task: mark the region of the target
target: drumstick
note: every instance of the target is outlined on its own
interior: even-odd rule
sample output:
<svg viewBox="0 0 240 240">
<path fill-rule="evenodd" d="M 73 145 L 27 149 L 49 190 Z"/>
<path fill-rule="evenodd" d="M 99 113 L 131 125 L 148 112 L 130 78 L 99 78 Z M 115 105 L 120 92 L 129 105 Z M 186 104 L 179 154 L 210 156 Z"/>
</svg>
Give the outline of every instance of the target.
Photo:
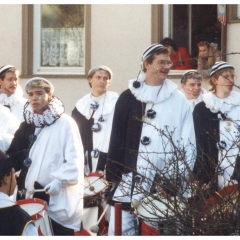
<svg viewBox="0 0 240 240">
<path fill-rule="evenodd" d="M 99 229 L 98 225 L 100 222 L 102 218 L 107 210 L 109 206 L 109 204 L 107 204 L 107 206 L 105 208 L 98 221 L 99 222 L 95 223 L 97 224 L 90 227 L 91 232 L 96 233 L 100 230 Z"/>
<path fill-rule="evenodd" d="M 216 191 L 215 190 L 215 194 L 219 196 L 221 199 L 222 197 L 222 195 L 220 194 Z"/>
<path fill-rule="evenodd" d="M 104 176 L 100 176 L 100 177 L 92 182 L 89 181 L 87 177 L 87 180 L 89 185 L 85 187 L 85 189 L 89 187 L 89 186 L 92 187 L 94 186 L 91 186 L 91 185 L 103 177 Z M 107 185 L 107 184 L 106 183 L 106 185 Z M 91 190 L 91 189 L 90 188 L 90 190 Z M 92 189 L 92 191 L 93 191 L 93 190 Z"/>
<path fill-rule="evenodd" d="M 31 194 L 34 194 L 36 192 L 44 192 L 47 190 L 43 189 L 32 189 L 28 191 L 30 195 Z"/>
</svg>

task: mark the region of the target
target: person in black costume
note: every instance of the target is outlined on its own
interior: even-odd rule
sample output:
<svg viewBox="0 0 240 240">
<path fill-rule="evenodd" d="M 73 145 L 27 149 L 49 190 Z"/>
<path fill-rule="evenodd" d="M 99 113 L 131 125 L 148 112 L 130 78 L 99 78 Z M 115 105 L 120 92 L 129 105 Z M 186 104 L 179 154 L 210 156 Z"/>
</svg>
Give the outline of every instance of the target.
<svg viewBox="0 0 240 240">
<path fill-rule="evenodd" d="M 16 185 L 15 173 L 15 169 L 13 168 L 14 160 L 20 160 L 18 158 L 16 159 L 16 154 L 9 158 L 0 150 L 0 235 L 3 236 L 38 236 L 37 231 L 34 225 L 34 222 L 30 215 L 25 211 L 18 205 L 13 202 L 10 198 L 11 194 L 12 195 Z"/>
</svg>

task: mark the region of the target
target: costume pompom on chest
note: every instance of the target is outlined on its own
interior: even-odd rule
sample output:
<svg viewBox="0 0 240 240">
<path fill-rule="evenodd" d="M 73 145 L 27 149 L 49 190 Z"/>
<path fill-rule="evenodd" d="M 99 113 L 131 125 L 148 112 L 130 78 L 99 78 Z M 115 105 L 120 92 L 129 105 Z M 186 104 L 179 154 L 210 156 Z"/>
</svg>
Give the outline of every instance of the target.
<svg viewBox="0 0 240 240">
<path fill-rule="evenodd" d="M 98 123 L 96 123 L 92 125 L 92 131 L 95 132 L 99 132 L 101 129 L 102 128 L 100 124 Z"/>
<path fill-rule="evenodd" d="M 149 137 L 143 136 L 141 139 L 141 143 L 144 145 L 146 145 L 150 144 L 151 141 Z"/>
<path fill-rule="evenodd" d="M 150 119 L 152 119 L 156 117 L 156 112 L 154 110 L 150 109 L 147 111 L 147 117 Z"/>
</svg>

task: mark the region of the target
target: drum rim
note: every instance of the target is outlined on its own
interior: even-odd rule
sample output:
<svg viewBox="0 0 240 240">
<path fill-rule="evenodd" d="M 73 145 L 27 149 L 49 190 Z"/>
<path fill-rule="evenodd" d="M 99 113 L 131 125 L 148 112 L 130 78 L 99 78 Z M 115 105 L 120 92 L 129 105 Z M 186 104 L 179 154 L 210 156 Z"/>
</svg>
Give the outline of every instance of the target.
<svg viewBox="0 0 240 240">
<path fill-rule="evenodd" d="M 34 203 L 40 204 L 44 207 L 41 210 L 31 215 L 29 214 L 32 218 L 35 221 L 43 217 L 41 214 L 45 209 L 45 212 L 47 212 L 47 204 L 44 200 L 36 198 L 31 198 L 29 199 L 24 199 L 16 201 L 16 204 L 20 206 L 25 204 Z"/>
<path fill-rule="evenodd" d="M 105 185 L 105 186 L 98 191 L 99 192 L 94 192 L 94 191 L 92 192 L 94 193 L 85 195 L 85 188 L 88 188 L 84 185 L 84 198 L 85 197 L 90 197 L 94 196 L 99 193 L 101 192 L 108 187 L 108 181 L 102 176 L 104 175 L 94 172 L 91 173 L 87 176 L 84 177 L 84 179 L 90 177 L 95 177 L 98 179 L 95 181 L 102 180 Z"/>
<path fill-rule="evenodd" d="M 237 192 L 238 188 L 238 184 L 233 184 L 226 186 L 221 190 L 216 192 L 219 194 L 223 196 L 230 194 L 234 192 Z M 221 198 L 221 197 L 216 194 L 211 196 L 210 195 L 209 199 L 206 200 L 206 205 L 207 205 L 218 202 Z"/>
</svg>

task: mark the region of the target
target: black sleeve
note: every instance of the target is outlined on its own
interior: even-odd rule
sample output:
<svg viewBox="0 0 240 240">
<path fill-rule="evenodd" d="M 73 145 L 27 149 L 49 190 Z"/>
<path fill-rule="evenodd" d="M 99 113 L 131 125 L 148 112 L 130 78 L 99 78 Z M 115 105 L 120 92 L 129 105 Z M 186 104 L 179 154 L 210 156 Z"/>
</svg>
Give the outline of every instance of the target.
<svg viewBox="0 0 240 240">
<path fill-rule="evenodd" d="M 127 125 L 128 103 L 128 101 L 125 95 L 126 91 L 121 94 L 116 103 L 114 115 L 110 140 L 109 149 L 107 157 L 106 168 L 106 177 L 108 181 L 113 182 L 118 182 L 120 181 L 124 166 L 124 158 L 125 150 L 124 152 L 125 145 L 126 133 Z"/>
<path fill-rule="evenodd" d="M 195 178 L 197 178 L 197 173 L 200 168 L 201 160 L 201 150 L 200 152 L 201 147 L 203 147 L 201 143 L 201 133 L 200 135 L 201 129 L 200 131 L 201 123 L 198 121 L 201 121 L 201 115 L 199 115 L 199 105 L 196 105 L 193 112 L 193 118 L 195 134 L 196 139 L 197 157 L 194 165 L 193 172 Z"/>
<path fill-rule="evenodd" d="M 14 156 L 14 163 L 15 161 L 14 167 L 16 171 L 18 171 L 22 168 L 23 160 L 27 157 L 28 153 L 28 149 L 30 144 L 29 136 L 32 134 L 34 134 L 35 128 L 34 126 L 31 126 L 25 122 L 23 122 L 22 124 L 21 122 L 19 129 L 15 132 L 14 137 L 8 150 L 6 153 L 6 154 L 10 156 Z"/>
</svg>

